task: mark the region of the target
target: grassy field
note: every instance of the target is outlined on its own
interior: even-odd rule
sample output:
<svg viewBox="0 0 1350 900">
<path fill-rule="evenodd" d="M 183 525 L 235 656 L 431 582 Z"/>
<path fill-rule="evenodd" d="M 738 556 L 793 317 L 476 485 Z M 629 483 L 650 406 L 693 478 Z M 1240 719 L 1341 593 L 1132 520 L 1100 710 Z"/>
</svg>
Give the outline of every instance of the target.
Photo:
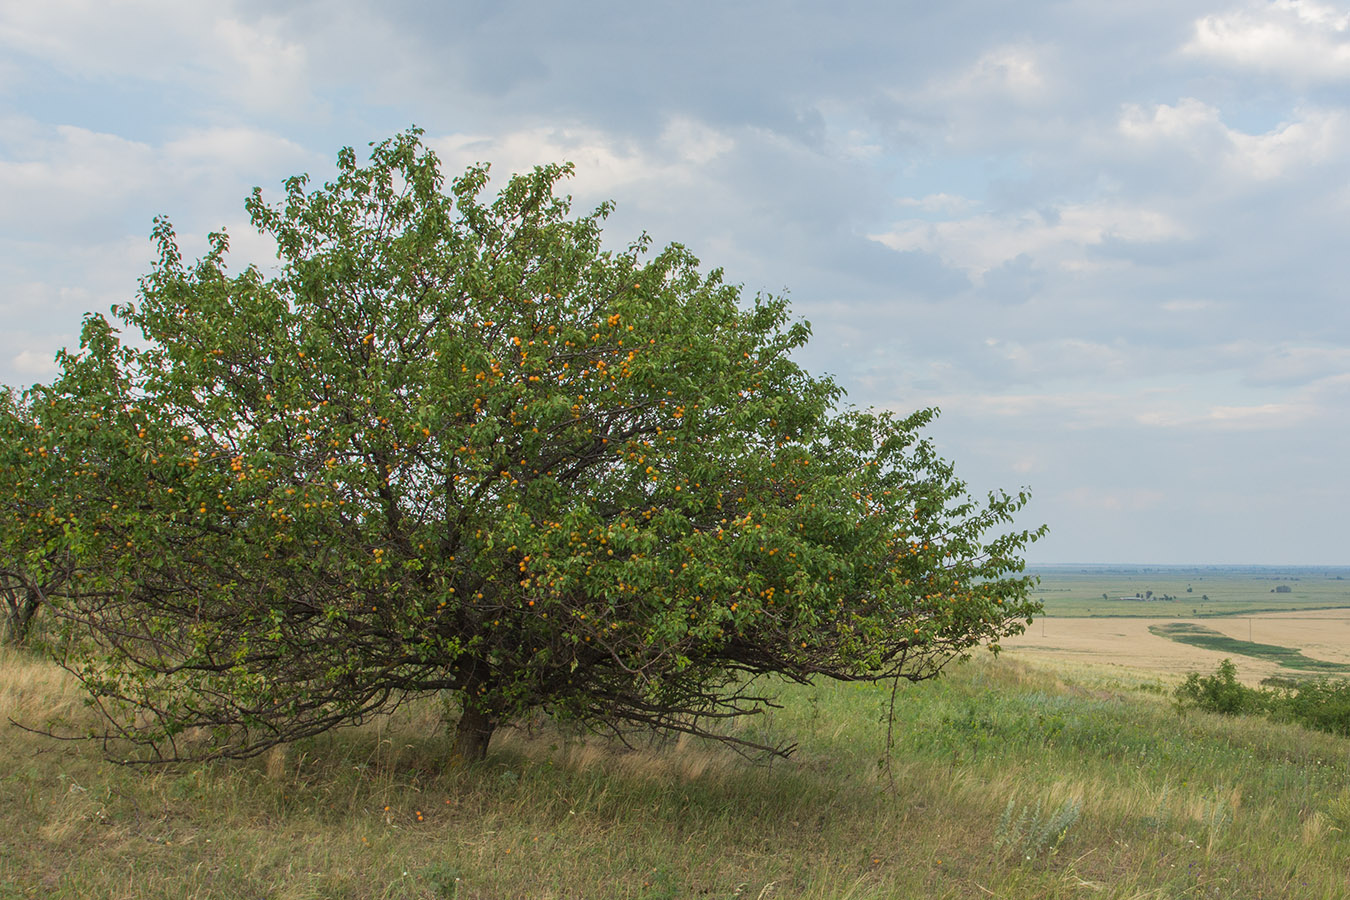
<svg viewBox="0 0 1350 900">
<path fill-rule="evenodd" d="M 1046 614 L 1053 617 L 1202 617 L 1248 615 L 1255 613 L 1350 607 L 1350 567 L 1295 568 L 1245 567 L 1042 566 L 1032 572 L 1040 577 L 1040 585 L 1032 593 L 1044 603 Z"/>
<path fill-rule="evenodd" d="M 1159 677 L 1024 658 L 981 656 L 941 681 L 902 687 L 897 697 L 894 747 L 885 750 L 887 688 L 834 684 L 781 690 L 787 707 L 746 727 L 801 742 L 796 757 L 767 766 L 688 741 L 629 751 L 541 723 L 507 732 L 484 764 L 460 771 L 444 767 L 447 749 L 439 703 L 412 704 L 394 716 L 245 763 L 140 770 L 104 764 L 93 746 L 57 743 L 7 726 L 0 734 L 0 898 L 351 898 L 990 898 L 1343 898 L 1350 895 L 1350 775 L 1346 740 L 1262 720 L 1176 714 Z M 67 682 L 45 664 L 11 652 L 0 656 L 0 717 L 40 723 L 84 715 Z"/>
</svg>

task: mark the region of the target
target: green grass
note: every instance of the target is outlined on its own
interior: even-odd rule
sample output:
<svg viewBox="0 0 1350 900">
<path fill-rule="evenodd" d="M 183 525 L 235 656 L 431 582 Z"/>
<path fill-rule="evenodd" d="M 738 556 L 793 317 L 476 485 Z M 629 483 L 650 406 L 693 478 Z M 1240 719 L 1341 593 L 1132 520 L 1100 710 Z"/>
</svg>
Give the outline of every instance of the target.
<svg viewBox="0 0 1350 900">
<path fill-rule="evenodd" d="M 1311 658 L 1294 648 L 1235 639 L 1207 627 L 1190 623 L 1168 623 L 1149 626 L 1150 633 L 1182 643 L 1224 653 L 1235 654 L 1272 661 L 1285 668 L 1316 672 L 1341 672 L 1350 671 L 1350 665 Z"/>
<path fill-rule="evenodd" d="M 622 748 L 539 721 L 507 732 L 481 766 L 449 770 L 439 703 L 410 704 L 393 717 L 298 745 L 265 761 L 142 770 L 106 765 L 91 746 L 54 743 L 10 727 L 0 733 L 0 898 L 428 898 L 968 898 L 1343 898 L 1350 892 L 1344 861 L 1350 851 L 1348 741 L 1289 725 L 1196 713 L 1179 718 L 1158 682 L 1073 674 L 982 657 L 935 682 L 899 688 L 894 746 L 887 753 L 884 720 L 891 693 L 881 686 L 781 687 L 785 707 L 745 725 L 749 733 L 799 741 L 794 759 L 757 765 L 719 748 L 687 741 Z M 0 719 L 79 718 L 78 699 L 59 676 L 40 663 L 12 654 L 0 655 Z"/>
<path fill-rule="evenodd" d="M 1280 569 L 1265 567 L 1215 567 L 1043 566 L 1032 571 L 1041 579 L 1032 594 L 1043 602 L 1046 615 L 1068 617 L 1102 616 L 1119 617 L 1203 617 L 1350 607 L 1350 568 L 1334 567 Z M 1289 593 L 1275 593 L 1278 587 L 1289 587 Z"/>
</svg>

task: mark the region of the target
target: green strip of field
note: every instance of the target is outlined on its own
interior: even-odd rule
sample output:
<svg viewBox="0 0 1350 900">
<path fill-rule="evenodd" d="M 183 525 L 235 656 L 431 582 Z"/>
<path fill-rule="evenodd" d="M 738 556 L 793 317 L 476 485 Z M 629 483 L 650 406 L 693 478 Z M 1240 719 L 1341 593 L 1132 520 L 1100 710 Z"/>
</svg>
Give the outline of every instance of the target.
<svg viewBox="0 0 1350 900">
<path fill-rule="evenodd" d="M 1220 652 L 1237 654 L 1272 661 L 1285 668 L 1309 671 L 1320 671 L 1331 672 L 1350 671 L 1350 665 L 1311 658 L 1294 648 L 1236 639 L 1204 626 L 1186 622 L 1151 625 L 1148 630 L 1153 634 L 1186 644 Z"/>
</svg>

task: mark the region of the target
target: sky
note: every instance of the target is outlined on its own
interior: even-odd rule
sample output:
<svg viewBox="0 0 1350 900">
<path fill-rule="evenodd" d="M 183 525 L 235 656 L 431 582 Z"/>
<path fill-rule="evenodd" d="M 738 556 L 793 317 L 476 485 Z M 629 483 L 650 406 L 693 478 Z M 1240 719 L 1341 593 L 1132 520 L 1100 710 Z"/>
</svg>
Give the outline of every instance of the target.
<svg viewBox="0 0 1350 900">
<path fill-rule="evenodd" d="M 367 146 L 417 124 L 452 175 L 481 160 L 500 177 L 546 162 L 574 162 L 568 189 L 579 212 L 613 200 L 606 239 L 619 248 L 646 230 L 658 245 L 678 240 L 746 292 L 786 295 L 815 336 L 798 358 L 811 373 L 833 375 L 857 407 L 942 410 L 928 434 L 978 497 L 996 489 L 1032 491 L 1021 525 L 1051 528 L 1027 556 L 1038 563 L 1346 565 L 1350 552 L 1350 3 L 1224 0 L 897 3 L 893 0 L 613 2 L 269 0 L 0 0 L 0 383 L 22 386 L 52 378 L 56 350 L 76 344 L 82 315 L 130 300 L 152 261 L 151 217 L 168 215 L 189 260 L 206 252 L 205 234 L 223 226 L 231 233 L 232 266 L 271 262 L 271 248 L 251 230 L 242 202 L 255 185 L 278 197 L 282 179 L 304 171 L 323 181 L 339 148 Z"/>
</svg>

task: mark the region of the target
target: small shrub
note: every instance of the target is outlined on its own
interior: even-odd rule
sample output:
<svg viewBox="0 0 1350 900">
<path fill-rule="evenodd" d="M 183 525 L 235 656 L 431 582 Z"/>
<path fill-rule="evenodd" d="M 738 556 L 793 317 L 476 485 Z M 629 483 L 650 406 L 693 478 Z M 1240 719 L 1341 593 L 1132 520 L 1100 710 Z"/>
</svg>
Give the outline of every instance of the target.
<svg viewBox="0 0 1350 900">
<path fill-rule="evenodd" d="M 1300 684 L 1295 691 L 1286 694 L 1281 700 L 1282 710 L 1290 718 L 1312 728 L 1343 736 L 1350 736 L 1350 681 L 1313 681 Z"/>
<path fill-rule="evenodd" d="M 1025 805 L 1018 814 L 1016 799 L 1011 797 L 1002 815 L 996 834 L 995 847 L 1010 855 L 1015 855 L 1020 861 L 1032 861 L 1043 855 L 1054 855 L 1081 814 L 1081 801 L 1069 797 L 1047 816 L 1041 800 Z"/>
<path fill-rule="evenodd" d="M 1271 677 L 1262 681 L 1263 689 L 1248 688 L 1236 680 L 1236 666 L 1225 658 L 1213 675 L 1203 676 L 1192 671 L 1174 693 L 1179 712 L 1189 707 L 1231 715 L 1266 713 L 1276 720 L 1295 722 L 1310 728 L 1344 736 L 1350 736 L 1350 681 L 1332 680 L 1297 681 L 1282 677 Z"/>
<path fill-rule="evenodd" d="M 1231 715 L 1260 712 L 1266 708 L 1268 695 L 1262 691 L 1247 687 L 1236 680 L 1236 667 L 1230 659 L 1223 659 L 1213 675 L 1203 676 L 1193 671 L 1176 690 L 1174 694 L 1179 711 L 1191 706 L 1207 711 Z"/>
</svg>

